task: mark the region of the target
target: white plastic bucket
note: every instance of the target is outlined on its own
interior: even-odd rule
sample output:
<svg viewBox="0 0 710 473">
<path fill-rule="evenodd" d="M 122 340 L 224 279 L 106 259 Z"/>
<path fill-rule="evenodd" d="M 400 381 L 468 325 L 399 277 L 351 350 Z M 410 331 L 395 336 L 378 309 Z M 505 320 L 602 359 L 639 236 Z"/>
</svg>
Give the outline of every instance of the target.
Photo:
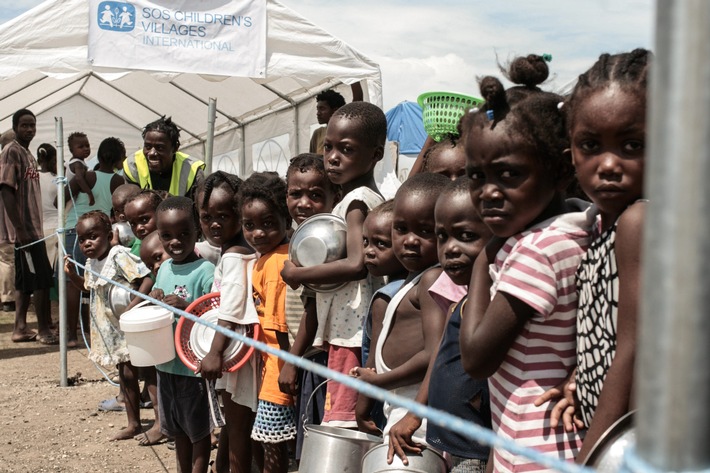
<svg viewBox="0 0 710 473">
<path fill-rule="evenodd" d="M 119 321 L 121 329 L 124 333 L 132 365 L 141 367 L 152 366 L 170 361 L 175 358 L 174 336 L 172 327 L 174 319 L 173 313 L 167 309 L 154 305 L 145 305 L 148 301 L 138 305 L 129 311 L 122 314 Z"/>
</svg>

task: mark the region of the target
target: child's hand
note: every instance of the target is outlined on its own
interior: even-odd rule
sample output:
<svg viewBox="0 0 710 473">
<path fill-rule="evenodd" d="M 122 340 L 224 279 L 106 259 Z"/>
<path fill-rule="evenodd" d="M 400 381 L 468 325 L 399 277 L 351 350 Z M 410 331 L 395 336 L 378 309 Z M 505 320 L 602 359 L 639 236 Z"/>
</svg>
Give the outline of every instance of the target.
<svg viewBox="0 0 710 473">
<path fill-rule="evenodd" d="M 222 377 L 223 360 L 221 354 L 210 351 L 201 361 L 198 366 L 198 368 L 195 373 L 200 375 L 207 380 L 214 380 Z"/>
<path fill-rule="evenodd" d="M 372 368 L 355 367 L 350 370 L 349 374 L 350 376 L 358 378 L 363 381 L 374 385 L 374 382 L 377 377 L 376 371 Z"/>
<path fill-rule="evenodd" d="M 576 377 L 576 367 L 566 379 L 556 386 L 548 390 L 534 401 L 534 405 L 538 407 L 549 401 L 556 401 L 550 417 L 550 425 L 553 429 L 557 427 L 561 417 L 565 431 L 572 432 L 575 426 L 579 429 L 584 428 L 584 423 L 575 415 L 577 410 L 577 403 L 575 394 L 576 390 L 575 375 Z"/>
<path fill-rule="evenodd" d="M 91 206 L 95 205 L 95 200 L 94 196 L 92 192 L 89 192 L 88 195 L 89 201 L 89 205 Z"/>
<path fill-rule="evenodd" d="M 286 394 L 295 396 L 298 395 L 298 371 L 295 365 L 285 363 L 282 368 L 278 378 L 278 383 L 280 391 Z"/>
<path fill-rule="evenodd" d="M 293 289 L 297 289 L 301 284 L 297 277 L 298 266 L 289 260 L 284 261 L 284 267 L 281 272 L 281 276 L 284 281 Z"/>
<path fill-rule="evenodd" d="M 173 307 L 181 310 L 185 310 L 189 304 L 182 298 L 174 294 L 169 294 L 162 299 L 164 303 Z"/>
<path fill-rule="evenodd" d="M 154 289 L 147 295 L 152 298 L 156 299 L 160 301 L 163 301 L 164 297 L 164 293 L 162 289 Z"/>
<path fill-rule="evenodd" d="M 382 432 L 377 426 L 371 416 L 371 412 L 373 404 L 371 400 L 362 394 L 359 396 L 356 404 L 355 413 L 358 430 L 362 432 L 377 436 L 381 436 Z"/>
<path fill-rule="evenodd" d="M 423 447 L 412 440 L 412 436 L 421 425 L 422 420 L 408 412 L 403 418 L 392 427 L 389 433 L 389 447 L 387 457 L 387 463 L 391 464 L 395 454 L 401 459 L 404 465 L 408 465 L 408 460 L 406 456 L 405 451 L 416 454 L 421 453 Z"/>
<path fill-rule="evenodd" d="M 68 255 L 64 255 L 64 271 L 66 275 L 76 274 L 76 268 L 73 262 L 70 261 Z"/>
</svg>

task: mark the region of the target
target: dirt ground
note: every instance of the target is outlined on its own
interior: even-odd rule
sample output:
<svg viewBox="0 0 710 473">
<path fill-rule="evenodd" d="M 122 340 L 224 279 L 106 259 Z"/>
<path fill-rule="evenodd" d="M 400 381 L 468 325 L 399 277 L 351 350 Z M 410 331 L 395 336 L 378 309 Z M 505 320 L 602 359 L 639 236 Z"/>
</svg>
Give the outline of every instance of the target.
<svg viewBox="0 0 710 473">
<path fill-rule="evenodd" d="M 69 350 L 67 358 L 70 387 L 59 387 L 60 364 L 59 347 L 42 345 L 37 342 L 15 343 L 11 341 L 14 313 L 0 312 L 0 417 L 0 472 L 119 472 L 130 471 L 153 472 L 176 472 L 175 454 L 164 443 L 150 447 L 142 447 L 134 440 L 115 442 L 108 441 L 118 430 L 126 425 L 126 417 L 124 412 L 99 412 L 97 402 L 115 395 L 117 390 L 106 381 L 89 360 L 86 348 Z M 153 420 L 153 409 L 143 409 L 140 414 L 144 428 L 151 427 Z M 36 329 L 34 313 L 29 313 L 28 319 Z"/>
</svg>

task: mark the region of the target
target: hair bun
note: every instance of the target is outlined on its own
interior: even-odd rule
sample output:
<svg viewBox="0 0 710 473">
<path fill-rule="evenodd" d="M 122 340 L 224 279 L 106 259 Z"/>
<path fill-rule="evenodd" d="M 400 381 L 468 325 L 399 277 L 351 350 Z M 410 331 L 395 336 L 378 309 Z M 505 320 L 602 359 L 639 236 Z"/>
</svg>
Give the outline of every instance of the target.
<svg viewBox="0 0 710 473">
<path fill-rule="evenodd" d="M 506 76 L 513 82 L 531 88 L 543 83 L 549 76 L 549 67 L 541 55 L 531 54 L 527 56 L 515 58 L 510 64 Z"/>
</svg>

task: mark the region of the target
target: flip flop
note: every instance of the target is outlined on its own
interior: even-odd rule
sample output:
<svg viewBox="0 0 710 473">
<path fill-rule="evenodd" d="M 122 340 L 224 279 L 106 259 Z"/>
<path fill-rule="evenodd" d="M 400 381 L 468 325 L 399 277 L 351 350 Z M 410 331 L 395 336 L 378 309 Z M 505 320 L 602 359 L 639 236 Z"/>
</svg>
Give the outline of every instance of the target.
<svg viewBox="0 0 710 473">
<path fill-rule="evenodd" d="M 125 406 L 118 402 L 117 398 L 113 397 L 99 402 L 98 407 L 98 411 L 113 412 L 121 412 L 125 411 Z"/>
<path fill-rule="evenodd" d="M 40 344 L 47 345 L 56 345 L 59 343 L 59 339 L 54 334 L 51 334 L 47 335 L 39 335 L 37 336 L 37 340 Z"/>
<path fill-rule="evenodd" d="M 24 333 L 20 335 L 22 336 L 17 337 L 17 338 L 13 336 L 12 338 L 12 342 L 15 343 L 21 343 L 34 341 L 38 336 L 39 335 L 35 332 L 30 332 L 32 333 Z"/>
</svg>

